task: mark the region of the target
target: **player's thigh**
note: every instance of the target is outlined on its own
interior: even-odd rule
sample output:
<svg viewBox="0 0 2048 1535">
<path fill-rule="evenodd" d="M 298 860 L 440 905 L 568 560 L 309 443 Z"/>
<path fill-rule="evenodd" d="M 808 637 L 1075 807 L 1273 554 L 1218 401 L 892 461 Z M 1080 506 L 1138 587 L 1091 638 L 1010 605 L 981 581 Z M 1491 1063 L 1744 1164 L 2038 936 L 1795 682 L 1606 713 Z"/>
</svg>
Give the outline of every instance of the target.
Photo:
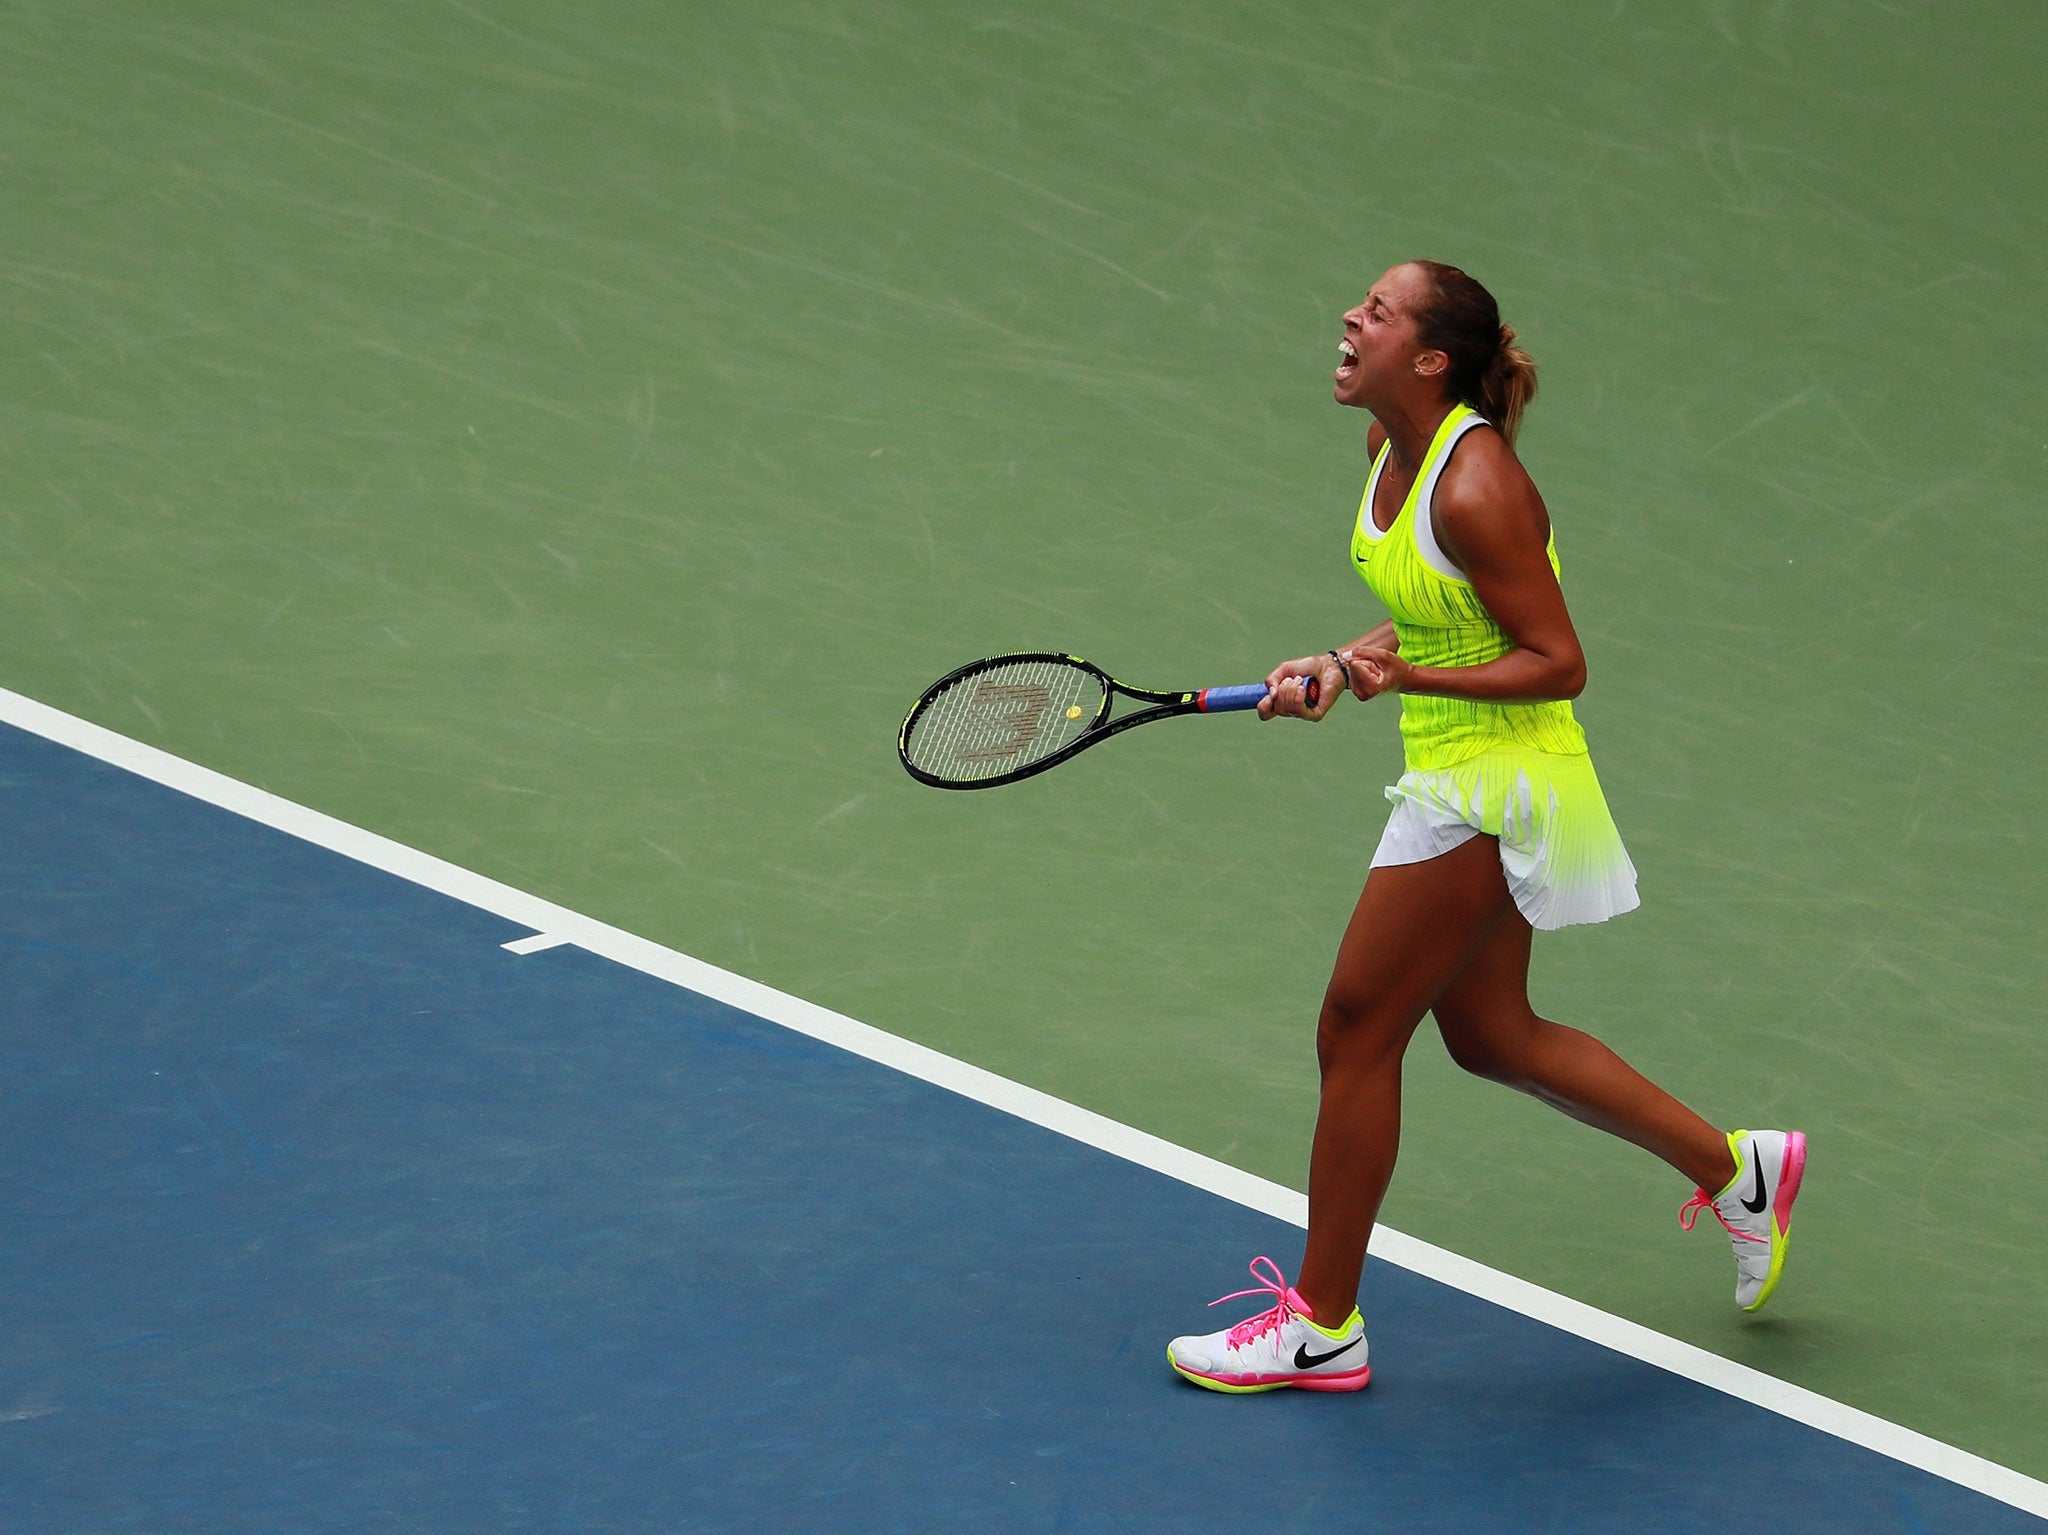
<svg viewBox="0 0 2048 1535">
<path fill-rule="evenodd" d="M 1449 1054 L 1460 1066 L 1485 1076 L 1512 1070 L 1538 1021 L 1529 1002 L 1527 982 L 1533 938 L 1531 925 L 1512 906 L 1434 1001 L 1432 1011 Z"/>
<path fill-rule="evenodd" d="M 1372 868 L 1342 941 L 1324 1001 L 1325 1026 L 1341 1028 L 1371 1024 L 1412 1027 L 1514 907 L 1500 864 L 1496 839 L 1477 835 L 1450 852 L 1424 862 Z"/>
</svg>

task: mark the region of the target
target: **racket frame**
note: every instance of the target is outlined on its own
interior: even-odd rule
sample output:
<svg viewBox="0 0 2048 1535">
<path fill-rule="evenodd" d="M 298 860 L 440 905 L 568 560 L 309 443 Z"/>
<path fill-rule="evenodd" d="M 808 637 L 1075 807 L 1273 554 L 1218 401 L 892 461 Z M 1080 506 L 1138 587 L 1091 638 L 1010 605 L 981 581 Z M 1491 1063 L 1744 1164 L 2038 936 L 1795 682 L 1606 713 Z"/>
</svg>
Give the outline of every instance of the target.
<svg viewBox="0 0 2048 1535">
<path fill-rule="evenodd" d="M 1143 689 L 1123 683 L 1097 665 L 1072 654 L 1057 652 L 1025 652 L 985 658 L 962 665 L 931 684 L 908 712 L 899 732 L 899 756 L 906 771 L 917 781 L 933 787 L 952 790 L 980 789 L 1018 782 L 1063 763 L 1089 747 L 1135 726 L 1178 715 L 1204 712 L 1209 689 L 1168 692 Z M 916 766 L 909 757 L 910 737 L 917 722 L 938 697 L 969 677 L 998 667 L 1031 662 L 1047 662 L 1069 665 L 1091 674 L 1104 685 L 1103 698 L 1094 721 L 1065 746 L 1022 767 L 987 777 L 965 781 L 937 776 Z M 1155 706 L 1112 718 L 1110 712 L 1118 695 Z"/>
</svg>

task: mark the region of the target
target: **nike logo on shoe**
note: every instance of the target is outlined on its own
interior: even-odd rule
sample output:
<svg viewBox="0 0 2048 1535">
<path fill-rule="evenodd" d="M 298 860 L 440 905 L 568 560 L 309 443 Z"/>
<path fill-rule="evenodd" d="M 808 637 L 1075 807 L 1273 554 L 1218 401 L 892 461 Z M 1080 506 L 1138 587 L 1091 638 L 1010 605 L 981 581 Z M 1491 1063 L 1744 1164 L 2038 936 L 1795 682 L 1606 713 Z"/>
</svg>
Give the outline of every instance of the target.
<svg viewBox="0 0 2048 1535">
<path fill-rule="evenodd" d="M 1318 1355 L 1310 1355 L 1305 1344 L 1298 1347 L 1294 1360 L 1295 1369 L 1307 1370 L 1330 1360 L 1347 1351 L 1363 1340 L 1363 1333 L 1359 1338 L 1354 1338 L 1332 1351 Z"/>
<path fill-rule="evenodd" d="M 1752 1141 L 1748 1147 L 1755 1174 L 1755 1186 L 1753 1199 L 1746 1196 L 1740 1202 L 1743 1208 L 1753 1214 L 1761 1214 L 1766 1207 L 1767 1201 L 1763 1173 L 1756 1143 Z"/>
</svg>

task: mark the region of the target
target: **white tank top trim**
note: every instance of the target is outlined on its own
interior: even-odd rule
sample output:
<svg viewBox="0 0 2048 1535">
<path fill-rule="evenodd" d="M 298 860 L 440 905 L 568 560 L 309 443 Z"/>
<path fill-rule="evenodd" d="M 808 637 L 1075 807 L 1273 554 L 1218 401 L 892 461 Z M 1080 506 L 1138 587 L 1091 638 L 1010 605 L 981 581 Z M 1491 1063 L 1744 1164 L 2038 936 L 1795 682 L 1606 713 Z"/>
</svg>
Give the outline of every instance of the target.
<svg viewBox="0 0 2048 1535">
<path fill-rule="evenodd" d="M 1441 577 L 1463 584 L 1470 584 L 1464 572 L 1441 548 L 1436 537 L 1433 518 L 1433 499 L 1437 484 L 1449 462 L 1456 444 L 1470 430 L 1490 423 L 1475 414 L 1465 418 L 1453 430 L 1416 495 L 1413 522 L 1413 535 L 1419 555 L 1426 566 Z"/>
<path fill-rule="evenodd" d="M 1363 504 L 1364 514 L 1357 521 L 1368 541 L 1375 544 L 1384 539 L 1391 530 L 1380 530 L 1376 523 L 1376 494 L 1382 471 L 1389 456 L 1384 449 L 1375 459 L 1370 471 Z"/>
</svg>

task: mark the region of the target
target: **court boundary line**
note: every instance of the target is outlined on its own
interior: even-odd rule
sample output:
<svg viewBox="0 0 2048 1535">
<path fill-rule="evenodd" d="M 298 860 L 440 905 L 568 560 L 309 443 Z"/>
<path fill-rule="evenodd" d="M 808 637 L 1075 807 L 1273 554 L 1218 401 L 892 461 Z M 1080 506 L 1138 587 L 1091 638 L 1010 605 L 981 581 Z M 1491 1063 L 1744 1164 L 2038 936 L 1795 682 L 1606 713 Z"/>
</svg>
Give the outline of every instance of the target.
<svg viewBox="0 0 2048 1535">
<path fill-rule="evenodd" d="M 1254 1210 L 1306 1228 L 1307 1195 L 1017 1082 L 636 935 L 1 687 L 1 722 L 408 882 L 814 1038 Z M 2048 1520 L 2048 1483 L 1869 1413 L 1382 1225 L 1375 1230 L 1372 1256 Z"/>
</svg>

